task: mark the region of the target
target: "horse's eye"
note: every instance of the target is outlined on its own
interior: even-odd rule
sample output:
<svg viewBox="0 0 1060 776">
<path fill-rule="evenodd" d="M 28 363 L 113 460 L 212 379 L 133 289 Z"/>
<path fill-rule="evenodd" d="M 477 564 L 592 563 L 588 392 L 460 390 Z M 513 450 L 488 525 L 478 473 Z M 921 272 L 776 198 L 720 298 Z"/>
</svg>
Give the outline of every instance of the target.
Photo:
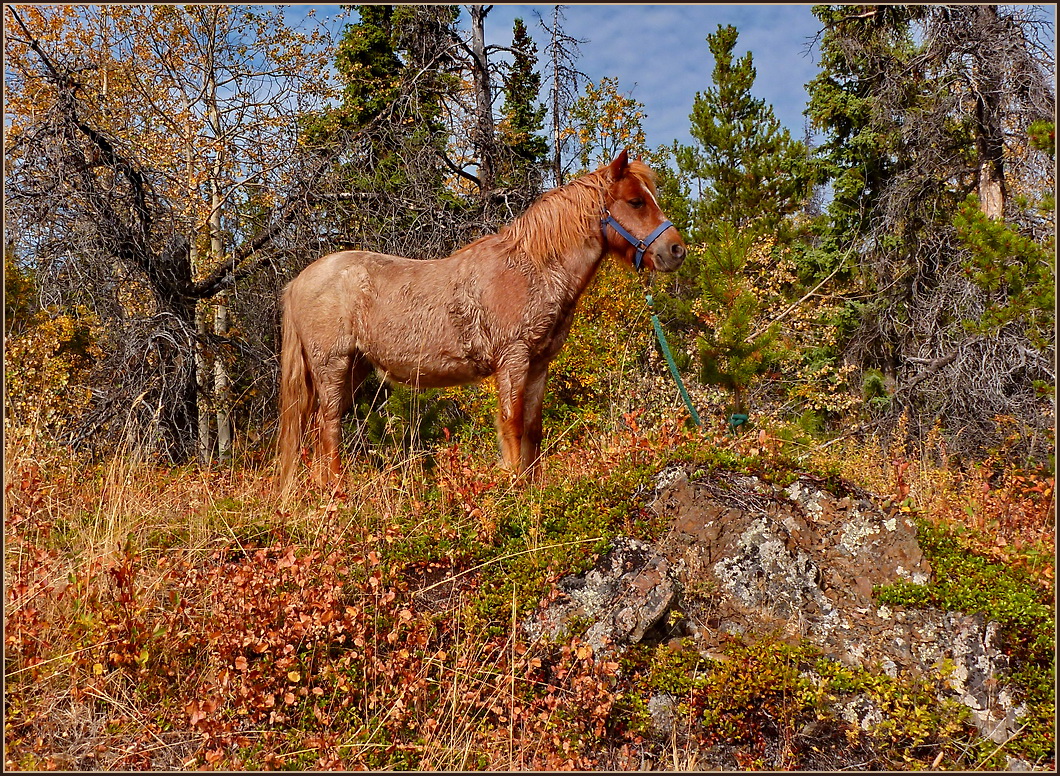
<svg viewBox="0 0 1060 776">
<path fill-rule="evenodd" d="M 640 198 L 636 198 L 629 200 L 629 205 L 635 209 L 641 208 L 644 204 L 644 200 Z"/>
</svg>

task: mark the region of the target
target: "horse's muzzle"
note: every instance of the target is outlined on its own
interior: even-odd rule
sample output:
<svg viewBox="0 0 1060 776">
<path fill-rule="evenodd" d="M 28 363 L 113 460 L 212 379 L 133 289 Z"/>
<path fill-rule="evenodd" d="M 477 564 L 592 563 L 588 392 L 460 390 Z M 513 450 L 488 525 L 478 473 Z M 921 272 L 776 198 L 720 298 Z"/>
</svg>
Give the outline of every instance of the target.
<svg viewBox="0 0 1060 776">
<path fill-rule="evenodd" d="M 675 272 L 683 263 L 687 254 L 686 246 L 676 229 L 672 229 L 660 237 L 652 247 L 651 258 L 655 270 L 662 272 Z M 674 237 L 669 237 L 671 232 Z"/>
</svg>

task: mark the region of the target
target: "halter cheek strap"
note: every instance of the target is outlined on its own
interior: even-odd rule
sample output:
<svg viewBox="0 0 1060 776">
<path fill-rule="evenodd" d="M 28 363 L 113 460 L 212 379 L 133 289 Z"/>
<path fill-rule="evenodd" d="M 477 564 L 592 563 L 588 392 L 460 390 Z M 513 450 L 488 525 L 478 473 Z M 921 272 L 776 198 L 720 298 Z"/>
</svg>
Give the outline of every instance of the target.
<svg viewBox="0 0 1060 776">
<path fill-rule="evenodd" d="M 637 249 L 634 261 L 634 265 L 638 271 L 642 271 L 643 257 L 648 247 L 665 231 L 673 225 L 670 221 L 664 221 L 644 239 L 640 240 L 636 238 L 617 222 L 606 208 L 601 223 L 601 228 L 605 244 L 607 239 L 606 229 L 610 226 L 629 243 Z"/>
</svg>

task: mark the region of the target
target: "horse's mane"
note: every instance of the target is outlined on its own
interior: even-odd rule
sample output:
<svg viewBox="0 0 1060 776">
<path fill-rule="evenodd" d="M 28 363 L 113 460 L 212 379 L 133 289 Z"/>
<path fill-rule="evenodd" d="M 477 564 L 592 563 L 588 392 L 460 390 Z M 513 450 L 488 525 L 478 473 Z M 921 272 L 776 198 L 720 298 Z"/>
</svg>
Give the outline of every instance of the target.
<svg viewBox="0 0 1060 776">
<path fill-rule="evenodd" d="M 600 231 L 600 223 L 607 200 L 607 192 L 613 183 L 605 166 L 543 194 L 520 216 L 498 231 L 497 238 L 510 243 L 540 268 L 548 267 L 559 256 L 581 244 L 591 233 Z M 634 177 L 654 194 L 655 190 L 655 176 L 651 169 L 639 160 L 631 160 L 625 173 Z"/>
</svg>

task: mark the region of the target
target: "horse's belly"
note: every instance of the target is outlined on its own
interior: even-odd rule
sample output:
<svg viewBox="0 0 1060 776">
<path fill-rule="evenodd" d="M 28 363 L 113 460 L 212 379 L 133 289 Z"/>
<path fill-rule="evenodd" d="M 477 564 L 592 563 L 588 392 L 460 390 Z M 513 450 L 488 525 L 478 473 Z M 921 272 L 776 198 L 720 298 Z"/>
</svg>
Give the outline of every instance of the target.
<svg viewBox="0 0 1060 776">
<path fill-rule="evenodd" d="M 477 382 L 492 373 L 493 369 L 488 349 L 453 326 L 450 317 L 432 312 L 429 305 L 415 305 L 397 316 L 399 323 L 374 317 L 368 322 L 357 348 L 391 381 L 426 388 L 448 387 Z"/>
<path fill-rule="evenodd" d="M 486 377 L 488 373 L 468 362 L 438 363 L 436 359 L 429 367 L 397 363 L 375 363 L 381 374 L 388 380 L 419 388 L 440 388 L 457 386 L 477 382 Z"/>
</svg>

